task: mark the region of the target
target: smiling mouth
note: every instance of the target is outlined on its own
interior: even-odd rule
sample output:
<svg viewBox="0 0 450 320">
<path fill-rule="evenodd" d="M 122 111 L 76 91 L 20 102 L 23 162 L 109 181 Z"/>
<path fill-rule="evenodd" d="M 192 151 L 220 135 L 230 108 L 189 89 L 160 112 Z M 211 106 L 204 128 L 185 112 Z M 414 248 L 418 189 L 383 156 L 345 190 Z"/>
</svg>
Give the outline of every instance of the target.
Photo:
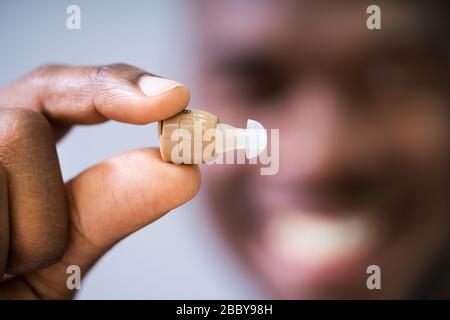
<svg viewBox="0 0 450 320">
<path fill-rule="evenodd" d="M 304 293 L 308 296 L 307 290 L 326 287 L 333 283 L 339 286 L 345 286 L 348 281 L 353 281 L 365 273 L 368 265 L 379 262 L 379 248 L 384 245 L 384 233 L 376 219 L 375 215 L 364 212 L 345 215 L 319 215 L 315 213 L 296 209 L 288 209 L 275 212 L 261 224 L 257 237 L 248 242 L 249 248 L 248 254 L 251 262 L 262 276 L 275 291 L 281 294 L 291 292 L 296 299 Z"/>
<path fill-rule="evenodd" d="M 344 273 L 360 264 L 384 242 L 386 234 L 378 210 L 371 201 L 352 202 L 350 197 L 347 201 L 318 194 L 312 197 L 310 193 L 296 198 L 291 191 L 281 188 L 267 190 L 259 190 L 260 203 L 255 218 L 259 226 L 252 247 L 262 268 L 268 268 L 270 273 L 275 273 L 277 277 L 284 278 L 286 282 L 305 281 L 319 281 L 330 274 L 330 270 L 339 270 Z"/>
<path fill-rule="evenodd" d="M 383 181 L 368 183 L 355 193 L 339 184 L 330 184 L 315 188 L 310 185 L 302 185 L 272 179 L 260 184 L 253 184 L 247 195 L 251 202 L 246 212 L 245 231 L 241 238 L 250 262 L 261 274 L 263 279 L 271 280 L 271 284 L 284 283 L 285 287 L 293 288 L 304 285 L 313 287 L 331 279 L 338 281 L 348 278 L 352 273 L 365 275 L 365 269 L 368 264 L 378 262 L 371 260 L 381 258 L 381 250 L 392 235 L 390 231 L 392 221 L 385 215 L 392 212 L 391 190 L 382 188 Z"/>
</svg>

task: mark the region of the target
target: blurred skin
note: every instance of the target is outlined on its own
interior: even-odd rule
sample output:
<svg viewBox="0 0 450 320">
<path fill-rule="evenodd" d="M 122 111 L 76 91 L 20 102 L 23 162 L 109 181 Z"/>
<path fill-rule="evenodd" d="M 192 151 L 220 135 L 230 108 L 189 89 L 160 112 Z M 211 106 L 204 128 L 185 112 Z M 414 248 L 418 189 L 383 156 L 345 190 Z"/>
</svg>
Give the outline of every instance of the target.
<svg viewBox="0 0 450 320">
<path fill-rule="evenodd" d="M 448 274 L 437 273 L 435 267 L 448 259 L 450 217 L 448 204 L 449 136 L 448 58 L 441 55 L 442 51 L 426 44 L 423 36 L 425 26 L 430 23 L 415 6 L 404 6 L 382 3 L 382 31 L 370 31 L 365 27 L 367 3 L 362 1 L 343 3 L 317 1 L 291 2 L 267 1 L 204 1 L 199 9 L 201 14 L 202 46 L 200 52 L 203 105 L 217 114 L 223 122 L 243 127 L 248 118 L 259 120 L 266 128 L 280 128 L 280 172 L 272 176 L 260 176 L 258 166 L 205 166 L 205 179 L 211 205 L 220 226 L 240 257 L 271 291 L 274 297 L 289 298 L 403 298 L 437 296 L 449 287 Z M 381 266 L 382 290 L 367 290 L 367 267 L 373 264 Z M 433 278 L 442 286 L 436 288 Z"/>
</svg>

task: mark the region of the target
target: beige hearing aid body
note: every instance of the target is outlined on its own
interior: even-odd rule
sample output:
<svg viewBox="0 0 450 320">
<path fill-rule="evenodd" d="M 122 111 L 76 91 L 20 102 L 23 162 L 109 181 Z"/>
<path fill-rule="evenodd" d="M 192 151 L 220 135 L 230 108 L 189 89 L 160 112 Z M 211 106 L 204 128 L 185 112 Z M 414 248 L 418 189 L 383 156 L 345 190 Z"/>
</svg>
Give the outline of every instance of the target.
<svg viewBox="0 0 450 320">
<path fill-rule="evenodd" d="M 158 132 L 160 139 L 160 150 L 163 161 L 179 164 L 201 164 L 211 162 L 216 158 L 219 153 L 242 149 L 246 150 L 246 155 L 248 159 L 255 158 L 265 149 L 267 142 L 267 137 L 266 132 L 261 124 L 256 121 L 248 119 L 247 124 L 247 129 L 234 128 L 233 126 L 227 124 L 221 123 L 217 116 L 209 112 L 197 109 L 187 109 L 168 119 L 158 122 Z"/>
</svg>

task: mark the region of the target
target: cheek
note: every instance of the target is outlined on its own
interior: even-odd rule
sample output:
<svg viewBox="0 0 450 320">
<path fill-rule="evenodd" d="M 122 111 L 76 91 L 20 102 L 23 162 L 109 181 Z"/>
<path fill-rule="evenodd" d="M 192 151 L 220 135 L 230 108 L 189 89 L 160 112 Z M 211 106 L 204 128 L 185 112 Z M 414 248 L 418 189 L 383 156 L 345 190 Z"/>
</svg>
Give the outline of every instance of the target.
<svg viewBox="0 0 450 320">
<path fill-rule="evenodd" d="M 449 143 L 448 114 L 446 108 L 436 107 L 429 103 L 429 108 L 416 108 L 411 103 L 411 107 L 406 109 L 405 115 L 399 118 L 395 123 L 391 124 L 392 140 L 400 156 L 410 167 L 414 166 L 415 174 L 421 173 L 425 177 L 443 177 L 443 172 L 448 171 L 449 155 L 448 149 Z"/>
<path fill-rule="evenodd" d="M 209 188 L 211 187 L 216 189 L 217 187 L 221 185 L 229 179 L 230 174 L 227 175 L 227 174 L 226 170 L 223 170 L 223 166 L 222 165 L 212 164 L 206 164 L 201 166 L 201 170 L 203 178 L 205 185 Z"/>
<path fill-rule="evenodd" d="M 204 185 L 207 191 L 227 193 L 230 194 L 230 189 L 241 188 L 244 186 L 243 181 L 248 182 L 251 178 L 253 169 L 248 166 L 244 165 L 232 164 L 206 164 L 201 167 L 202 176 L 204 181 Z"/>
</svg>

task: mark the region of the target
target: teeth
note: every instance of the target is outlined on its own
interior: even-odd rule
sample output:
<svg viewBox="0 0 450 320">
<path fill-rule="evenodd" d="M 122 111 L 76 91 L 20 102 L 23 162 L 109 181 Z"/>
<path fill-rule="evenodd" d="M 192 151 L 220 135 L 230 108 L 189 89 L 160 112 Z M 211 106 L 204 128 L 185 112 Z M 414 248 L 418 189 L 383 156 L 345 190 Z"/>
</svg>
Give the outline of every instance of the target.
<svg viewBox="0 0 450 320">
<path fill-rule="evenodd" d="M 368 240 L 370 236 L 371 225 L 369 219 L 355 215 L 351 217 L 338 219 L 317 217 L 296 212 L 283 214 L 274 219 L 268 226 L 268 234 L 271 248 L 282 258 L 290 261 L 307 260 L 314 263 L 323 262 L 352 252 L 367 245 Z"/>
</svg>

